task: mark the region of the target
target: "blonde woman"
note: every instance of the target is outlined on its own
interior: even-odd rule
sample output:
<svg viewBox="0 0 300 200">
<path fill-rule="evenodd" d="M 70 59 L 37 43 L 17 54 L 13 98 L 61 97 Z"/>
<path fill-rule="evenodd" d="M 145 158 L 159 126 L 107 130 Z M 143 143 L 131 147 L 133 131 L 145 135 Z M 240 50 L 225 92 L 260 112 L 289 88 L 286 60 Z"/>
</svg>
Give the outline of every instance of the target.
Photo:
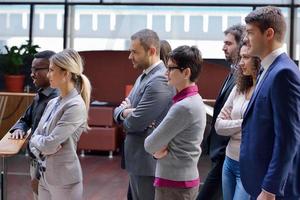
<svg viewBox="0 0 300 200">
<path fill-rule="evenodd" d="M 82 178 L 82 172 L 79 160 L 76 153 L 77 143 L 81 134 L 87 127 L 87 116 L 90 100 L 91 86 L 89 80 L 83 73 L 83 66 L 81 57 L 74 49 L 67 49 L 51 57 L 48 75 L 51 88 L 58 88 L 60 92 L 60 96 L 54 99 L 49 102 L 37 128 L 30 141 L 30 148 L 39 161 L 39 167 L 41 174 L 41 178 L 39 184 L 38 195 L 38 199 L 45 200 L 55 200 L 60 199 L 69 200 L 81 200 L 83 191 Z"/>
</svg>

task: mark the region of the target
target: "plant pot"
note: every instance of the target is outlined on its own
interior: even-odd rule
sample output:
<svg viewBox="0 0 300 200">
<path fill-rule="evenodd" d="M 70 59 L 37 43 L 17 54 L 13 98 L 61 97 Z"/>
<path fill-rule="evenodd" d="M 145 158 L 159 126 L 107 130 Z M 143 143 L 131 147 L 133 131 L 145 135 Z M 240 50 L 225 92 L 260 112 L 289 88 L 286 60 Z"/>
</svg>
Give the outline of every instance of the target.
<svg viewBox="0 0 300 200">
<path fill-rule="evenodd" d="M 23 92 L 24 90 L 25 75 L 4 75 L 4 80 L 7 93 L 8 92 Z"/>
</svg>

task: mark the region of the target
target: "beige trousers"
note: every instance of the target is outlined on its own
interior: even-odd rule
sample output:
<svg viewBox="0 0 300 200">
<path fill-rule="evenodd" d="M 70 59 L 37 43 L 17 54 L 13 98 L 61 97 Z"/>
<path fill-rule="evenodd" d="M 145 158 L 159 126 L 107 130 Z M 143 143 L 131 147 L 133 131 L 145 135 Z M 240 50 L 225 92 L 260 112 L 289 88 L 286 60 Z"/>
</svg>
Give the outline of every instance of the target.
<svg viewBox="0 0 300 200">
<path fill-rule="evenodd" d="M 49 185 L 45 179 L 44 173 L 42 171 L 41 177 L 39 183 L 38 196 L 38 200 L 82 200 L 83 198 L 83 185 L 82 181 L 77 183 L 63 186 L 59 186 Z"/>
</svg>

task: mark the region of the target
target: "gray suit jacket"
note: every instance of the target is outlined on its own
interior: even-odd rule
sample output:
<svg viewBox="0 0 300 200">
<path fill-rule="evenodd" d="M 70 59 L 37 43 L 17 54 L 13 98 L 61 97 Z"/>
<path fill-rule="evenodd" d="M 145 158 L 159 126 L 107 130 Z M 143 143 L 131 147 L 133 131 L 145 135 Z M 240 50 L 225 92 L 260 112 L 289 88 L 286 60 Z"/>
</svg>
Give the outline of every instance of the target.
<svg viewBox="0 0 300 200">
<path fill-rule="evenodd" d="M 36 148 L 41 154 L 46 155 L 45 162 L 46 160 L 46 166 L 45 177 L 48 183 L 52 185 L 61 186 L 79 182 L 82 181 L 82 172 L 79 160 L 76 153 L 77 143 L 82 133 L 87 128 L 87 113 L 85 104 L 81 96 L 74 88 L 65 98 L 58 97 L 53 99 L 49 102 L 37 128 L 30 141 L 30 146 Z M 60 103 L 53 113 L 52 112 L 55 105 L 59 101 Z"/>
<path fill-rule="evenodd" d="M 142 81 L 140 82 L 141 76 L 137 79 L 131 92 L 128 97 L 132 105 L 135 110 L 126 119 L 122 120 L 120 117 L 124 109 L 122 106 L 117 107 L 114 112 L 114 118 L 116 122 L 123 123 L 124 130 L 127 133 L 124 145 L 125 161 L 125 167 L 128 172 L 135 175 L 146 176 L 154 176 L 156 163 L 152 156 L 145 151 L 144 146 L 144 140 L 154 129 L 149 127 L 154 121 L 156 126 L 162 121 L 172 104 L 172 98 L 175 93 L 175 89 L 167 85 L 167 80 L 164 74 L 166 69 L 163 63 L 161 63 L 153 69 L 146 75 Z"/>
</svg>

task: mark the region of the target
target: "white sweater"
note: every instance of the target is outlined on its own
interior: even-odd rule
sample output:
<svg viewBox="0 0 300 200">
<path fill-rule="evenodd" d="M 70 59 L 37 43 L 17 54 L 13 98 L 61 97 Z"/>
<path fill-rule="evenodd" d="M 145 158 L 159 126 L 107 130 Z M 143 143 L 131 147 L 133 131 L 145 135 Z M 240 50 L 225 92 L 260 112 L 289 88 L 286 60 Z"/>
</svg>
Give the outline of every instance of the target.
<svg viewBox="0 0 300 200">
<path fill-rule="evenodd" d="M 238 93 L 235 86 L 231 92 L 219 115 L 218 116 L 215 125 L 216 132 L 220 135 L 227 136 L 231 136 L 228 144 L 226 148 L 226 156 L 227 156 L 234 160 L 239 161 L 240 148 L 241 140 L 241 127 L 244 113 L 247 107 L 249 102 L 246 98 L 244 93 Z M 226 117 L 223 112 L 225 108 L 226 109 L 229 110 L 230 114 L 230 118 Z"/>
</svg>

